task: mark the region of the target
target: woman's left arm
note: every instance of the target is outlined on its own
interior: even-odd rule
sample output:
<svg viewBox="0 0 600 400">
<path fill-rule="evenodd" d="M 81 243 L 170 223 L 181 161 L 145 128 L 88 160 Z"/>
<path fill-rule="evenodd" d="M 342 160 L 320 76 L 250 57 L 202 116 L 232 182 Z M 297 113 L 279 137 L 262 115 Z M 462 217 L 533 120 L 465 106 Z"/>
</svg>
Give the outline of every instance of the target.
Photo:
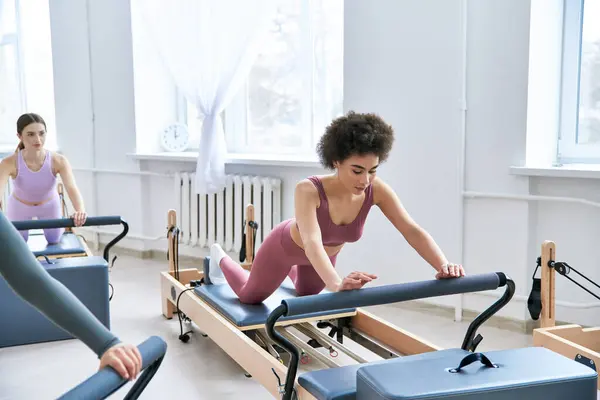
<svg viewBox="0 0 600 400">
<path fill-rule="evenodd" d="M 373 184 L 374 202 L 388 219 L 420 256 L 434 268 L 437 272 L 436 279 L 464 276 L 464 270 L 462 266 L 458 264 L 449 263 L 447 259 L 442 251 L 429 233 L 415 222 L 404 207 L 393 189 L 379 178 L 375 178 Z"/>
<path fill-rule="evenodd" d="M 82 226 L 87 217 L 85 210 L 83 199 L 77 186 L 75 180 L 69 161 L 65 156 L 55 153 L 56 163 L 55 162 L 57 173 L 59 174 L 75 210 L 75 213 L 71 216 L 74 220 L 76 226 Z"/>
</svg>

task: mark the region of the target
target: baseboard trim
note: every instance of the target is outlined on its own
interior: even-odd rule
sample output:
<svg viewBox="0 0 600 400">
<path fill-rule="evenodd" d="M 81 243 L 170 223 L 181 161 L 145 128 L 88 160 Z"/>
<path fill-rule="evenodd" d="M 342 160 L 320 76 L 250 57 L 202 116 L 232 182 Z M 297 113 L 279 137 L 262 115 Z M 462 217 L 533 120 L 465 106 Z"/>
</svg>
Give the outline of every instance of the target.
<svg viewBox="0 0 600 400">
<path fill-rule="evenodd" d="M 534 330 L 540 328 L 540 320 L 531 320 L 533 319 L 521 320 L 504 316 L 492 315 L 484 324 L 487 326 L 492 326 L 496 328 L 519 333 L 532 334 Z M 418 312 L 424 312 L 453 320 L 455 319 L 455 309 L 450 306 L 429 303 L 424 301 L 416 300 L 413 301 L 394 304 L 391 306 L 395 307 Z M 463 309 L 463 321 L 472 322 L 481 312 L 467 309 Z M 556 325 L 565 325 L 570 323 L 564 321 L 560 321 L 556 320 Z"/>
<path fill-rule="evenodd" d="M 117 253 L 125 256 L 137 258 L 142 259 L 153 259 L 152 250 L 142 250 L 132 249 L 131 247 L 115 245 L 111 249 L 111 254 Z M 100 242 L 98 247 L 92 242 L 88 242 L 88 245 L 93 252 L 98 255 L 102 256 L 103 250 L 109 242 Z"/>
</svg>

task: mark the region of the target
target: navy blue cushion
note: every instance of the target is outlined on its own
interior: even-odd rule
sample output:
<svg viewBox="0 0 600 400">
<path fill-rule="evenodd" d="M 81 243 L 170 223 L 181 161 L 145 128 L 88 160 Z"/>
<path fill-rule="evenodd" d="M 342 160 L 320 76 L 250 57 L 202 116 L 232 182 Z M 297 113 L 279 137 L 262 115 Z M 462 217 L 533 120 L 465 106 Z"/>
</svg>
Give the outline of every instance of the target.
<svg viewBox="0 0 600 400">
<path fill-rule="evenodd" d="M 43 260 L 39 262 L 52 277 L 59 281 L 77 297 L 109 330 L 110 328 L 109 285 L 108 263 L 101 257 L 73 257 L 50 260 L 50 262 Z M 0 348 L 10 346 L 29 344 L 68 339 L 73 339 L 72 335 L 60 328 L 39 311 L 16 294 L 4 279 L 0 277 L 0 321 L 10 321 L 10 323 L 3 323 L 0 332 Z"/>
<path fill-rule="evenodd" d="M 478 360 L 455 373 L 449 371 L 458 367 L 464 357 L 460 354 L 450 355 L 434 359 L 418 360 L 412 362 L 366 365 L 357 371 L 357 398 L 364 400 L 452 399 L 469 400 L 488 400 L 511 399 L 544 400 L 557 399 L 597 400 L 597 374 L 594 369 L 542 347 L 530 347 L 525 348 L 492 351 L 482 353 L 499 368 L 487 367 Z"/>
<path fill-rule="evenodd" d="M 238 297 L 228 284 L 204 285 L 195 288 L 195 293 L 210 305 L 216 309 L 238 327 L 243 327 L 259 325 L 264 325 L 270 313 L 281 304 L 282 299 L 298 296 L 293 286 L 288 280 L 285 280 L 277 290 L 261 304 L 252 305 L 241 303 Z M 351 313 L 356 311 L 353 307 L 352 309 L 332 310 L 312 314 L 290 317 L 282 317 L 278 321 L 296 320 L 305 318 L 327 316 L 342 313 Z"/>
<path fill-rule="evenodd" d="M 319 370 L 308 372 L 298 376 L 298 383 L 318 400 L 352 400 L 356 399 L 357 387 L 357 371 L 366 365 L 374 365 L 392 363 L 401 363 L 418 360 L 426 360 L 450 356 L 454 356 L 457 358 L 463 358 L 469 352 L 459 349 L 447 349 L 391 359 L 372 362 L 368 364 L 354 364 L 342 367 Z"/>
<path fill-rule="evenodd" d="M 45 255 L 47 256 L 70 255 L 83 253 L 84 255 L 86 251 L 81 238 L 73 233 L 65 232 L 61 237 L 60 242 L 55 244 L 48 244 L 43 234 L 35 234 L 29 235 L 28 242 L 28 246 L 36 257 Z"/>
</svg>

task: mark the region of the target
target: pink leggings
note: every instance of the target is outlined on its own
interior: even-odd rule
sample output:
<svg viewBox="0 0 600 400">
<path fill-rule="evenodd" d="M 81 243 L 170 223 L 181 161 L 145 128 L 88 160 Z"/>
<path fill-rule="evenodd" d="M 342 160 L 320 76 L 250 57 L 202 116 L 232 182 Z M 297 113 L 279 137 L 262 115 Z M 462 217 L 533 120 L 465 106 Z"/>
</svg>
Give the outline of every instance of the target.
<svg viewBox="0 0 600 400">
<path fill-rule="evenodd" d="M 59 196 L 55 195 L 52 199 L 43 204 L 36 206 L 27 205 L 18 200 L 13 196 L 9 196 L 7 204 L 6 216 L 12 221 L 25 220 L 29 220 L 36 216 L 39 219 L 55 219 L 62 218 L 61 204 Z M 52 228 L 50 229 L 44 229 L 44 235 L 48 244 L 54 244 L 59 242 L 61 237 L 64 232 L 64 228 Z M 27 242 L 29 234 L 29 231 L 18 231 Z"/>
<path fill-rule="evenodd" d="M 304 250 L 292 240 L 290 232 L 291 225 L 294 220 L 287 220 L 277 225 L 261 245 L 256 254 L 250 272 L 246 270 L 228 256 L 223 258 L 219 264 L 225 278 L 242 303 L 251 304 L 261 303 L 273 293 L 289 275 L 299 296 L 318 294 L 325 288 L 325 284 L 310 263 L 305 254 Z M 336 256 L 331 256 L 330 259 L 335 267 Z"/>
</svg>

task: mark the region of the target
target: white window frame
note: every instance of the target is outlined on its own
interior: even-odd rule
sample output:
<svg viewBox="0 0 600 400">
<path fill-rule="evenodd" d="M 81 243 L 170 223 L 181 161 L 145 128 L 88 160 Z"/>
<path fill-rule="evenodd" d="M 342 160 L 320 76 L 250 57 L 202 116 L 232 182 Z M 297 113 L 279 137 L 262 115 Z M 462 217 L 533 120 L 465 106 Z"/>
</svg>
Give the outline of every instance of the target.
<svg viewBox="0 0 600 400">
<path fill-rule="evenodd" d="M 239 155 L 250 156 L 260 159 L 264 157 L 271 158 L 275 156 L 302 158 L 309 160 L 315 159 L 315 146 L 323 133 L 323 129 L 316 129 L 314 111 L 314 82 L 313 65 L 315 56 L 313 52 L 314 31 L 311 25 L 311 0 L 302 1 L 301 31 L 309 33 L 305 41 L 303 39 L 302 75 L 306 88 L 304 95 L 303 103 L 311 111 L 303 114 L 302 126 L 306 128 L 307 134 L 303 137 L 301 146 L 281 148 L 273 147 L 266 150 L 249 144 L 248 113 L 249 104 L 247 90 L 247 82 L 244 83 L 237 94 L 223 113 L 222 118 L 228 152 L 229 157 L 235 157 Z M 189 115 L 188 110 L 189 104 L 181 92 L 177 90 L 177 111 L 178 123 L 188 124 L 188 118 L 196 118 L 196 115 Z M 193 152 L 198 150 L 197 145 L 192 145 L 186 150 Z"/>
<path fill-rule="evenodd" d="M 52 57 L 52 51 L 49 59 L 42 60 L 38 57 L 32 56 L 34 50 L 28 47 L 33 37 L 36 44 L 36 38 L 44 37 L 48 41 L 50 36 L 42 31 L 36 20 L 47 18 L 46 22 L 49 29 L 50 25 L 49 0 L 40 0 L 36 3 L 31 1 L 13 0 L 15 8 L 15 14 L 16 32 L 9 36 L 9 41 L 15 45 L 15 55 L 18 84 L 21 101 L 18 113 L 14 118 L 14 123 L 20 115 L 26 112 L 32 112 L 39 113 L 45 120 L 47 127 L 48 135 L 45 146 L 49 150 L 58 151 L 58 134 L 56 130 L 56 114 L 54 102 L 54 93 L 53 80 L 51 81 L 52 93 L 38 90 L 38 85 L 33 84 L 40 79 L 40 71 L 49 72 L 48 70 L 40 69 L 40 63 L 47 60 L 49 68 L 53 68 Z M 10 135 L 6 139 L 3 134 L 0 138 L 0 146 L 14 149 L 18 142 L 15 126 Z M 40 5 L 46 7 L 43 12 L 36 6 Z M 45 76 L 41 79 L 53 79 L 53 76 Z"/>
<path fill-rule="evenodd" d="M 14 55 L 18 72 L 17 77 L 21 103 L 20 105 L 21 113 L 26 109 L 27 101 L 27 97 L 23 64 L 23 57 L 24 59 L 23 51 L 20 39 L 21 31 L 20 0 L 13 0 L 15 9 L 15 16 L 14 14 L 16 28 L 16 32 L 11 34 L 5 35 L 0 39 L 0 47 L 6 45 L 10 45 L 14 46 Z M 16 127 L 11 142 L 5 142 L 5 139 L 4 135 L 0 136 L 0 146 L 9 146 L 16 145 L 18 141 L 16 135 Z"/>
<path fill-rule="evenodd" d="M 600 164 L 600 144 L 585 144 L 577 143 L 577 138 L 579 127 L 580 66 L 584 4 L 585 0 L 564 0 L 563 21 L 562 68 L 560 90 L 560 114 L 557 153 L 557 164 Z"/>
</svg>

